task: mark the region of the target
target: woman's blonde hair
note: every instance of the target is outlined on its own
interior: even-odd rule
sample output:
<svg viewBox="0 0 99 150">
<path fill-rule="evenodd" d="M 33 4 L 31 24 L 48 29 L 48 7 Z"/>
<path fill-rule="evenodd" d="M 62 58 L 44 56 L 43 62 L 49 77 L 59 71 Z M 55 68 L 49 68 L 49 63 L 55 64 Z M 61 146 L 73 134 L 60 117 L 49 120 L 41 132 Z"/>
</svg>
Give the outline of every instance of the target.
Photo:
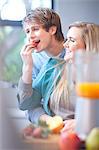
<svg viewBox="0 0 99 150">
<path fill-rule="evenodd" d="M 81 22 L 75 22 L 71 24 L 70 23 L 69 29 L 73 27 L 76 27 L 80 29 L 81 31 L 81 36 L 85 44 L 86 50 L 87 51 L 99 51 L 99 25 L 93 23 Z"/>
<path fill-rule="evenodd" d="M 70 97 L 69 97 L 71 92 L 70 87 L 71 82 L 69 81 L 68 80 L 68 75 L 70 76 L 71 75 L 69 71 L 69 75 L 68 73 L 67 75 L 68 68 L 69 67 L 67 67 L 69 62 L 67 62 L 63 67 L 63 68 L 61 72 L 61 76 L 60 80 L 57 85 L 54 86 L 54 89 L 50 99 L 50 106 L 51 110 L 55 113 L 60 111 L 60 104 L 64 105 L 62 106 L 68 109 L 70 108 Z M 86 51 L 92 51 L 99 52 L 99 25 L 93 24 L 95 23 L 79 22 L 75 22 L 69 26 L 69 29 L 73 27 L 76 27 L 80 29 L 81 31 L 81 36 L 85 44 Z"/>
</svg>

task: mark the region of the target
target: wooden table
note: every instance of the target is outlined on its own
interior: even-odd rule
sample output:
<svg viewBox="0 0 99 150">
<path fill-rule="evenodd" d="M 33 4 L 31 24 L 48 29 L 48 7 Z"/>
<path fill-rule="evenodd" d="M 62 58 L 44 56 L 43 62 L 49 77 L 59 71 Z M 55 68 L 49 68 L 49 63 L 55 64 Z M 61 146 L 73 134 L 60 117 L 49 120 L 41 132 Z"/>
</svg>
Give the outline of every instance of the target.
<svg viewBox="0 0 99 150">
<path fill-rule="evenodd" d="M 32 145 L 33 150 L 59 150 L 59 135 L 50 135 L 47 139 L 44 139 L 36 138 L 29 137 L 23 141 L 26 143 Z"/>
</svg>

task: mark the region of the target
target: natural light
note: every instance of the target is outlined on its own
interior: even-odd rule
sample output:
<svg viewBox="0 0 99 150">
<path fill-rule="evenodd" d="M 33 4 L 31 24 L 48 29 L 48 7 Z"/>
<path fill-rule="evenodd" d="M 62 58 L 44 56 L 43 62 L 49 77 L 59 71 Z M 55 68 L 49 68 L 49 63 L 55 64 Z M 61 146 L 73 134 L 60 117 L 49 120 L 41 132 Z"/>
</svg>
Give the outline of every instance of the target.
<svg viewBox="0 0 99 150">
<path fill-rule="evenodd" d="M 26 11 L 25 6 L 23 2 L 23 0 L 16 0 L 18 1 L 13 0 L 9 0 L 2 8 L 1 15 L 1 17 L 4 21 L 5 19 L 10 20 L 22 20 L 25 15 L 26 15 Z"/>
<path fill-rule="evenodd" d="M 22 20 L 25 16 L 27 11 L 29 11 L 31 9 L 35 9 L 37 7 L 47 7 L 51 8 L 52 7 L 51 0 L 46 0 L 46 3 L 45 0 L 35 0 L 37 1 L 33 0 L 25 0 L 27 1 L 21 0 L 0 0 L 0 5 L 1 19 L 4 20 L 9 20 L 18 21 Z"/>
</svg>

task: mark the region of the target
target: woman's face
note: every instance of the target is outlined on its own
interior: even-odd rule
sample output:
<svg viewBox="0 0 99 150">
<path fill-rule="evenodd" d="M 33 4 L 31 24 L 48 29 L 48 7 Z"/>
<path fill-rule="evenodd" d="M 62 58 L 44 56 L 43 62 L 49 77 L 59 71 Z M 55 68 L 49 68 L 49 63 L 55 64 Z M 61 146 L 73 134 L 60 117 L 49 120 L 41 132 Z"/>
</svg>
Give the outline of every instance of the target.
<svg viewBox="0 0 99 150">
<path fill-rule="evenodd" d="M 81 36 L 81 29 L 80 29 L 76 27 L 72 27 L 68 30 L 67 35 L 66 42 L 64 44 L 64 48 L 66 48 L 66 54 L 64 59 L 67 60 L 74 58 L 73 57 L 74 52 L 79 49 L 85 49 L 85 44 Z"/>
</svg>

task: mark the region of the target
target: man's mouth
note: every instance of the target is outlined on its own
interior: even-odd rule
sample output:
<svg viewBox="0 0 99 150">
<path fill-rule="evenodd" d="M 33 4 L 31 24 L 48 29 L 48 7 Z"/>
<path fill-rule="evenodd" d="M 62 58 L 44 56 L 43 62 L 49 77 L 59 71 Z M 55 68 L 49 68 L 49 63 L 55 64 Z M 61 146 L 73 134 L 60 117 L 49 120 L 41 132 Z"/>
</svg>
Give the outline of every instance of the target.
<svg viewBox="0 0 99 150">
<path fill-rule="evenodd" d="M 37 47 L 37 46 L 40 42 L 40 40 L 34 40 L 36 41 L 31 41 L 31 44 L 34 46 L 32 47 Z"/>
<path fill-rule="evenodd" d="M 40 40 L 36 40 L 38 41 L 35 41 L 35 44 L 39 44 Z"/>
</svg>

